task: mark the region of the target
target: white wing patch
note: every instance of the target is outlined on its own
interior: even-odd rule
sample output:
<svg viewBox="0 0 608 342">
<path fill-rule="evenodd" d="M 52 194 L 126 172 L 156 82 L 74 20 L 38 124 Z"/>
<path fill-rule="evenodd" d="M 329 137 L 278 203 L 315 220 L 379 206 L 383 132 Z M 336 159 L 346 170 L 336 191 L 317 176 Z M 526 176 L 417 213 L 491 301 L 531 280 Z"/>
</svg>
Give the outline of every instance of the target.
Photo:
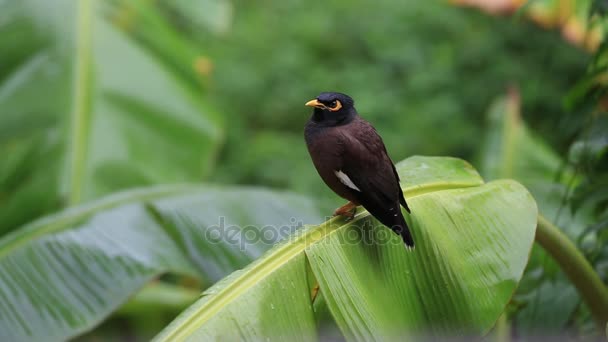
<svg viewBox="0 0 608 342">
<path fill-rule="evenodd" d="M 361 192 L 361 191 L 351 180 L 347 175 L 340 170 L 338 171 L 334 171 L 335 174 L 342 183 L 348 187 L 354 190 Z"/>
</svg>

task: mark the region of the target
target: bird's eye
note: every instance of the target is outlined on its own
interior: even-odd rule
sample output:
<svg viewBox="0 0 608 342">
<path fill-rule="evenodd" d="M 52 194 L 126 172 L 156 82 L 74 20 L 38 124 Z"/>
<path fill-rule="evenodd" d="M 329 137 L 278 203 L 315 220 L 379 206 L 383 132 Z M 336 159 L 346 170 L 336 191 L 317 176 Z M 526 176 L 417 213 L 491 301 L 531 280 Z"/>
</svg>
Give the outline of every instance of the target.
<svg viewBox="0 0 608 342">
<path fill-rule="evenodd" d="M 335 112 L 341 109 L 342 107 L 342 105 L 340 101 L 339 100 L 335 100 L 331 102 L 328 108 L 329 108 L 330 111 Z"/>
</svg>

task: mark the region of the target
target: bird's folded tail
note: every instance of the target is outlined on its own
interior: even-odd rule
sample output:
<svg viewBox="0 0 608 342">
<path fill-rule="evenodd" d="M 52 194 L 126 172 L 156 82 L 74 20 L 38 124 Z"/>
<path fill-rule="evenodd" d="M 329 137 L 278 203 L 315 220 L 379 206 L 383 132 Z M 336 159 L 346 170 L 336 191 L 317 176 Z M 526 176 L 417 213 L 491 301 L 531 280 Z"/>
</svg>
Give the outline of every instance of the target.
<svg viewBox="0 0 608 342">
<path fill-rule="evenodd" d="M 360 202 L 368 211 L 373 216 L 383 224 L 388 227 L 401 237 L 407 248 L 411 248 L 414 247 L 414 241 L 398 202 L 391 205 L 382 204 L 381 206 L 377 204 L 381 201 L 370 201 L 369 198 L 364 197 L 360 197 Z"/>
<path fill-rule="evenodd" d="M 403 216 L 400 212 L 396 217 L 395 215 L 396 221 L 391 228 L 394 232 L 401 236 L 403 241 L 407 247 L 412 248 L 414 247 L 414 241 L 408 226 Z"/>
</svg>

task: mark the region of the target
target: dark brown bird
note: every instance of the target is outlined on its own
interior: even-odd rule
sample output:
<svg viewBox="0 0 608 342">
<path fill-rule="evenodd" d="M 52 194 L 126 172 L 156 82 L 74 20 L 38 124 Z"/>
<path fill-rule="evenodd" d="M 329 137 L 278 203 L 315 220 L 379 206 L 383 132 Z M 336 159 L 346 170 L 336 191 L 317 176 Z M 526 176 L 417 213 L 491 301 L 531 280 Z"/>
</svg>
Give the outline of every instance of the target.
<svg viewBox="0 0 608 342">
<path fill-rule="evenodd" d="M 332 92 L 320 93 L 317 98 L 307 102 L 306 106 L 314 107 L 313 113 L 305 128 L 305 138 L 313 163 L 324 182 L 336 193 L 350 202 L 337 209 L 334 214 L 353 218 L 357 205 L 361 205 L 375 218 L 401 236 L 407 246 L 413 247 L 414 241 L 400 209 L 400 205 L 410 212 L 399 184 L 399 177 L 381 138 L 373 127 L 358 115 L 352 98 L 344 94 Z"/>
</svg>

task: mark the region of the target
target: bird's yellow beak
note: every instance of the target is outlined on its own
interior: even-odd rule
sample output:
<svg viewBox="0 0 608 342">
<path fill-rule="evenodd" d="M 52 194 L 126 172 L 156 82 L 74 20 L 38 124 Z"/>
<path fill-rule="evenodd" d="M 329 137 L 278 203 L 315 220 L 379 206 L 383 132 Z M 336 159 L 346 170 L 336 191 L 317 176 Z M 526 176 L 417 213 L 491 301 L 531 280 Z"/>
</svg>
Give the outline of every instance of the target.
<svg viewBox="0 0 608 342">
<path fill-rule="evenodd" d="M 319 108 L 323 109 L 327 107 L 316 99 L 314 99 L 309 101 L 305 104 L 307 106 Z"/>
</svg>

